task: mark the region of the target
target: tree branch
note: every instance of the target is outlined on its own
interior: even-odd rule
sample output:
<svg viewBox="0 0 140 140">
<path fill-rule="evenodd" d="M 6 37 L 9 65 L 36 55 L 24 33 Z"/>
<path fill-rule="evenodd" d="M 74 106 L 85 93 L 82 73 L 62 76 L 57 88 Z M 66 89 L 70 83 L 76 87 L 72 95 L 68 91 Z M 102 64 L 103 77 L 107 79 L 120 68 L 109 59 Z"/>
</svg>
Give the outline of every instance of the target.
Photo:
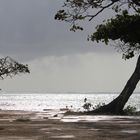
<svg viewBox="0 0 140 140">
<path fill-rule="evenodd" d="M 111 2 L 111 3 L 103 7 L 102 6 L 102 10 L 101 8 L 95 15 L 88 15 L 88 17 L 92 17 L 88 20 L 90 21 L 99 14 L 105 9 L 113 5 L 115 2 Z"/>
<path fill-rule="evenodd" d="M 132 1 L 135 5 L 140 6 L 140 1 L 138 0 L 132 0 Z"/>
</svg>

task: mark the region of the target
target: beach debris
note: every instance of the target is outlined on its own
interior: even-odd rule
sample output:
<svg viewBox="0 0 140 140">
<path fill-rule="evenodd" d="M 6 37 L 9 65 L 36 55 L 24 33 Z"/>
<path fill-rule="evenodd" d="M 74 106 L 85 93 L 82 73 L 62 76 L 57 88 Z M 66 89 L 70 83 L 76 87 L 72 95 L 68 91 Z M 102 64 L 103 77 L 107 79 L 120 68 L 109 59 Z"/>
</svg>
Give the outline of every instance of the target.
<svg viewBox="0 0 140 140">
<path fill-rule="evenodd" d="M 58 114 L 54 114 L 56 115 L 53 115 L 53 117 L 58 117 Z"/>
<path fill-rule="evenodd" d="M 14 121 L 23 122 L 27 122 L 32 121 L 28 118 L 18 118 Z"/>
</svg>

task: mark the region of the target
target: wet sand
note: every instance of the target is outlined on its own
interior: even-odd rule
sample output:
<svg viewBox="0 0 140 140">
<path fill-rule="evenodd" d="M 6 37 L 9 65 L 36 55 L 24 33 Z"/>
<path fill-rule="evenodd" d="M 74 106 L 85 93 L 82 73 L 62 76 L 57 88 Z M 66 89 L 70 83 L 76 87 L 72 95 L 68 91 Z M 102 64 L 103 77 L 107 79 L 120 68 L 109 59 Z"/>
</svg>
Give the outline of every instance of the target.
<svg viewBox="0 0 140 140">
<path fill-rule="evenodd" d="M 56 111 L 48 110 L 44 111 L 46 112 L 37 112 L 15 111 L 0 111 L 0 140 L 139 140 L 140 138 L 140 117 L 124 116 L 110 116 L 84 115 L 74 116 L 70 115 L 66 116 L 63 116 L 63 112 L 59 113 Z M 57 112 L 57 116 L 55 113 Z"/>
</svg>

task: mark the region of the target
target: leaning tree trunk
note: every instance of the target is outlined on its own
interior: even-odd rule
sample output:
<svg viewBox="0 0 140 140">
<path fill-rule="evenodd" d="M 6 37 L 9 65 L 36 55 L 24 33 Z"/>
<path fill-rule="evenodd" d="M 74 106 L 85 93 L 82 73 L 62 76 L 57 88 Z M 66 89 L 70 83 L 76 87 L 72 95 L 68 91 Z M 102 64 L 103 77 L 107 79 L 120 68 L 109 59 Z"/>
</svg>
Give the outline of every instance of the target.
<svg viewBox="0 0 140 140">
<path fill-rule="evenodd" d="M 93 111 L 93 113 L 106 113 L 117 114 L 121 114 L 123 113 L 123 109 L 125 105 L 135 89 L 138 82 L 139 82 L 140 78 L 140 55 L 138 58 L 136 67 L 132 75 L 128 81 L 124 88 L 118 97 L 113 100 L 113 101 L 106 105 L 101 107 L 100 108 Z"/>
</svg>

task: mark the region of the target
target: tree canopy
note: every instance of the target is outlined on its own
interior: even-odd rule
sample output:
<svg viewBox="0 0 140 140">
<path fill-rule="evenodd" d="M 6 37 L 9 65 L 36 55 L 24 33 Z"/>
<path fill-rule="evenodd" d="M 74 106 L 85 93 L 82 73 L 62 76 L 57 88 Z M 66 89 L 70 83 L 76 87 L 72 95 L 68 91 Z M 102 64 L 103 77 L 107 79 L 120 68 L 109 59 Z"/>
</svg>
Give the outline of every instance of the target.
<svg viewBox="0 0 140 140">
<path fill-rule="evenodd" d="M 101 13 L 106 10 L 112 9 L 112 12 L 114 12 L 114 17 L 110 18 L 103 22 L 103 24 L 97 25 L 96 30 L 93 34 L 88 37 L 88 40 L 100 42 L 98 41 L 106 42 L 104 43 L 108 44 L 109 40 L 117 41 L 117 43 L 116 47 L 123 52 L 123 58 L 128 59 L 132 57 L 137 53 L 139 53 L 140 47 L 140 1 L 138 0 L 66 0 L 63 5 L 63 9 L 58 11 L 54 18 L 57 20 L 64 21 L 70 23 L 70 30 L 75 32 L 77 30 L 83 30 L 83 26 L 79 25 L 80 21 L 85 20 L 91 21 L 93 19 Z"/>
<path fill-rule="evenodd" d="M 8 76 L 13 77 L 13 76 L 18 74 L 21 73 L 30 73 L 28 66 L 29 65 L 24 65 L 19 63 L 13 59 L 7 56 L 8 57 L 2 58 L 0 58 L 0 78 L 3 79 Z"/>
</svg>

